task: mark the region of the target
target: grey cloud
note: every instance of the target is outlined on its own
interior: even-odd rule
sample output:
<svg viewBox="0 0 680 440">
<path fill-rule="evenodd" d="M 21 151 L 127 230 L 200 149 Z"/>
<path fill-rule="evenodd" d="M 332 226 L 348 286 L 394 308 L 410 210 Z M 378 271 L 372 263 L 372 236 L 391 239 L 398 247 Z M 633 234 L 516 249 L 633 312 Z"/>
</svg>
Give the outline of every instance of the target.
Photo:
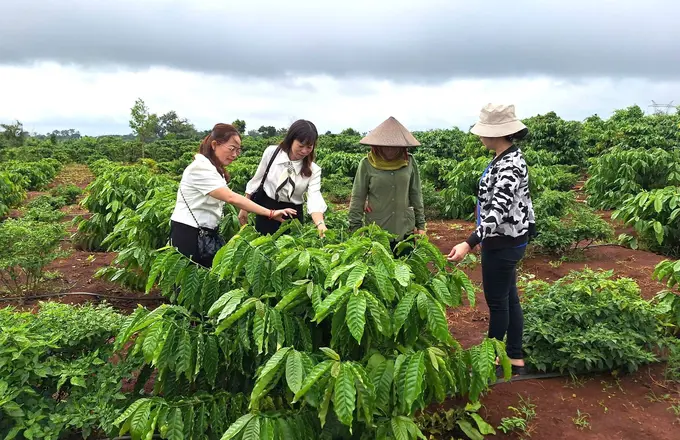
<svg viewBox="0 0 680 440">
<path fill-rule="evenodd" d="M 196 7 L 178 3 L 142 3 L 74 0 L 48 3 L 37 0 L 4 0 L 0 22 L 0 64 L 22 64 L 42 60 L 105 68 L 118 65 L 136 69 L 161 66 L 206 73 L 268 78 L 308 74 L 325 74 L 337 77 L 367 77 L 414 82 L 430 82 L 465 77 L 499 77 L 541 75 L 564 77 L 637 77 L 657 79 L 677 78 L 680 70 L 680 26 L 675 22 L 680 14 L 680 3 L 674 0 L 620 1 L 576 1 L 558 3 L 521 0 L 510 2 L 469 2 L 425 0 L 403 1 L 393 0 L 333 2 L 293 0 L 282 2 L 254 0 L 224 7 L 199 0 Z"/>
</svg>

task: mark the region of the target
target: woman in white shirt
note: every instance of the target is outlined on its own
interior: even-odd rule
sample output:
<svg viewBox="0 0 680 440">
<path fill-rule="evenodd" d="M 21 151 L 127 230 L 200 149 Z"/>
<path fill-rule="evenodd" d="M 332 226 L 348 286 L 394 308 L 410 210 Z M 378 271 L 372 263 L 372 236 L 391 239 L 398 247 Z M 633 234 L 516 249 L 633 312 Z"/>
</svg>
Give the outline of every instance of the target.
<svg viewBox="0 0 680 440">
<path fill-rule="evenodd" d="M 321 193 L 321 169 L 314 161 L 318 133 L 314 124 L 306 120 L 298 120 L 291 125 L 283 141 L 278 145 L 269 146 L 264 152 L 256 172 L 246 187 L 246 197 L 270 209 L 292 208 L 298 213 L 294 216 L 304 223 L 303 206 L 305 192 L 307 196 L 307 210 L 322 237 L 327 229 L 324 222 L 324 216 L 327 206 Z M 255 222 L 255 229 L 263 235 L 275 233 L 282 224 L 258 213 Z M 240 210 L 239 219 L 242 225 L 247 223 L 248 212 Z"/>
<path fill-rule="evenodd" d="M 206 267 L 211 267 L 215 253 L 223 243 L 218 233 L 218 227 L 222 214 L 225 201 L 245 211 L 252 212 L 276 222 L 282 222 L 284 217 L 296 215 L 296 211 L 292 209 L 267 209 L 230 190 L 227 185 L 229 176 L 225 169 L 241 152 L 241 137 L 236 128 L 228 124 L 216 124 L 209 135 L 204 138 L 193 162 L 184 170 L 177 194 L 176 204 L 171 217 L 171 226 L 170 243 L 193 261 Z M 198 243 L 200 230 L 213 238 L 218 245 L 202 255 Z"/>
</svg>

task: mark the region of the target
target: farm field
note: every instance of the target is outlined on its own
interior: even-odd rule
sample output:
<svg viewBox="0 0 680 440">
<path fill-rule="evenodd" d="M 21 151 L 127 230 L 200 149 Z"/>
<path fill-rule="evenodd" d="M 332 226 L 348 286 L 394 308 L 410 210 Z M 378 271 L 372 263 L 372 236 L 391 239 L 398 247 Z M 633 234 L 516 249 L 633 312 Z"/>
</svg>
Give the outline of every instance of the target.
<svg viewBox="0 0 680 440">
<path fill-rule="evenodd" d="M 160 139 L 146 146 L 143 159 L 135 141 L 111 139 L 66 140 L 55 146 L 33 139 L 23 146 L 0 149 L 0 217 L 0 269 L 2 273 L 0 361 L 0 434 L 22 433 L 37 438 L 103 438 L 120 434 L 149 439 L 154 432 L 166 438 L 282 438 L 293 428 L 302 436 L 324 431 L 321 438 L 415 438 L 415 426 L 429 438 L 634 439 L 675 439 L 680 431 L 680 295 L 680 115 L 644 115 L 634 107 L 618 111 L 608 120 L 565 121 L 551 113 L 526 120 L 532 134 L 522 147 L 530 167 L 539 232 L 518 272 L 524 308 L 527 361 L 538 375 L 559 372 L 560 376 L 494 383 L 494 356 L 504 356 L 501 346 L 485 338 L 489 315 L 481 287 L 481 268 L 475 256 L 456 266 L 440 263 L 435 254 L 446 253 L 472 232 L 475 183 L 490 158 L 472 136 L 458 130 L 436 130 L 417 134 L 423 145 L 416 155 L 423 177 L 428 231 L 410 258 L 393 259 L 379 250 L 386 237 L 373 228 L 353 237 L 346 231 L 347 190 L 363 152 L 355 134 L 321 136 L 318 162 L 324 169 L 324 194 L 333 204 L 328 241 L 320 241 L 313 230 L 295 227 L 275 242 L 259 238 L 250 228 L 240 229 L 228 206 L 220 232 L 231 241 L 210 272 L 192 269 L 168 248 L 163 251 L 179 176 L 193 156 L 197 142 Z M 256 166 L 262 149 L 277 139 L 244 138 L 244 154 L 229 168 L 232 187 L 240 192 Z M 9 367 L 9 360 L 28 341 L 38 352 L 31 362 Z M 65 330 L 49 335 L 40 330 L 47 322 Z M 181 285 L 185 294 L 175 294 L 173 284 Z M 58 296 L 64 292 L 98 294 Z M 51 343 L 54 355 L 43 354 Z"/>
</svg>

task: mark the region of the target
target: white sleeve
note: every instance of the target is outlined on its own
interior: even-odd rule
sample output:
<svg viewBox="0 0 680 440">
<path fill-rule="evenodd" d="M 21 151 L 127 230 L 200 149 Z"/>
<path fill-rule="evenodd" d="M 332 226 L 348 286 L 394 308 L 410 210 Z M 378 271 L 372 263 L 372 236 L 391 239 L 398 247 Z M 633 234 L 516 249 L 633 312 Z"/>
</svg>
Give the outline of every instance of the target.
<svg viewBox="0 0 680 440">
<path fill-rule="evenodd" d="M 270 146 L 264 151 L 255 174 L 247 184 L 245 190 L 246 194 L 252 194 L 256 191 L 259 186 L 261 181 L 264 176 L 266 168 L 269 163 L 271 159 L 273 154 L 277 147 L 277 145 Z"/>
<path fill-rule="evenodd" d="M 227 184 L 224 178 L 220 175 L 215 167 L 211 163 L 207 162 L 198 161 L 187 177 L 187 184 L 195 188 L 203 195 L 206 195 L 217 188 L 227 187 Z"/>
<path fill-rule="evenodd" d="M 327 205 L 321 193 L 321 177 L 322 171 L 320 167 L 312 165 L 312 175 L 309 182 L 307 192 L 307 210 L 309 214 L 316 212 L 326 213 Z"/>
</svg>

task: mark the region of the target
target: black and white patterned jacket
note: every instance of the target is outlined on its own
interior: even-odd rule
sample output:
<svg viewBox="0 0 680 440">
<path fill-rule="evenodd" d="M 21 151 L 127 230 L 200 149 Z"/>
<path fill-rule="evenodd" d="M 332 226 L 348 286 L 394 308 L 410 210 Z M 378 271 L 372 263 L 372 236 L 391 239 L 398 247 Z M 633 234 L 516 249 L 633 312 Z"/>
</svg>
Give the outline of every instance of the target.
<svg viewBox="0 0 680 440">
<path fill-rule="evenodd" d="M 485 249 L 496 249 L 524 246 L 531 236 L 535 235 L 535 220 L 533 206 L 529 191 L 528 168 L 521 151 L 518 147 L 514 145 L 494 159 L 490 164 L 480 180 L 478 195 L 477 216 L 477 228 L 466 241 L 473 249 L 480 242 Z"/>
</svg>

